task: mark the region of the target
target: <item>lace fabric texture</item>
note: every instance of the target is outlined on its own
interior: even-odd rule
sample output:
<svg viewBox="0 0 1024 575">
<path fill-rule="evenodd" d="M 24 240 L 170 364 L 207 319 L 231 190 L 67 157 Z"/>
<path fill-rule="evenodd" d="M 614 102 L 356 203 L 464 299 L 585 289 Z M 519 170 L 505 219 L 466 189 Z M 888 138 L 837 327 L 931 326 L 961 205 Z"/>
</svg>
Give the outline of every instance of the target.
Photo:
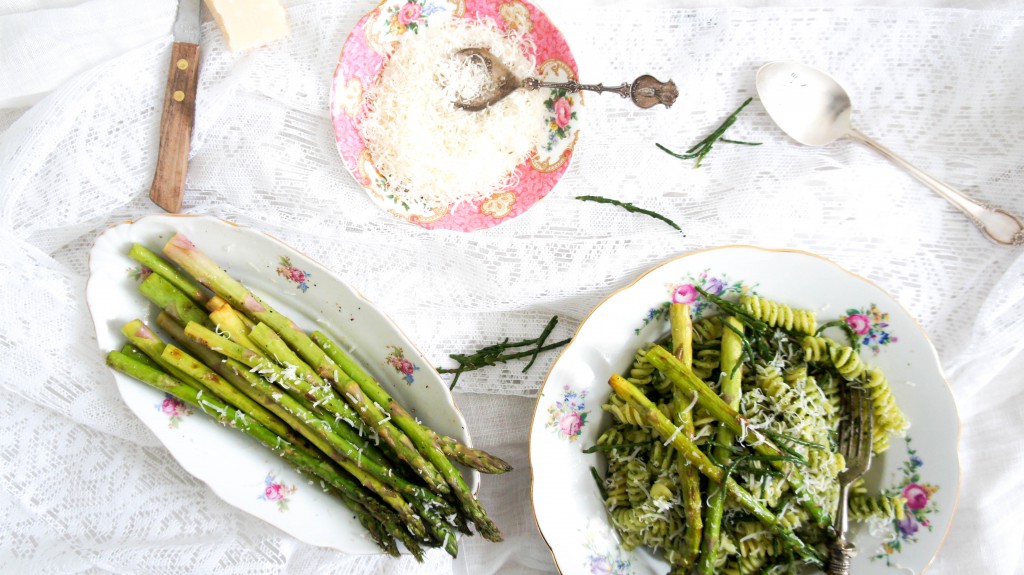
<svg viewBox="0 0 1024 575">
<path fill-rule="evenodd" d="M 329 81 L 348 31 L 374 2 L 289 2 L 290 36 L 272 46 L 231 54 L 213 22 L 204 23 L 200 86 L 184 210 L 247 224 L 281 239 L 334 270 L 387 313 L 436 366 L 454 367 L 447 354 L 471 352 L 487 343 L 535 337 L 553 314 L 561 319 L 550 340 L 568 338 L 596 304 L 652 266 L 693 249 L 738 243 L 815 252 L 882 286 L 915 317 L 934 342 L 960 409 L 963 480 L 957 517 L 930 573 L 1011 572 L 1020 561 L 1022 502 L 1012 494 L 1024 462 L 1011 447 L 1024 435 L 1019 375 L 1024 368 L 1024 250 L 992 246 L 958 211 L 867 148 L 845 140 L 824 148 L 800 147 L 776 129 L 755 97 L 728 136 L 763 143 L 758 147 L 718 144 L 699 168 L 658 151 L 654 143 L 684 150 L 704 136 L 754 92 L 754 73 L 764 61 L 798 60 L 831 71 L 853 96 L 855 125 L 924 169 L 984 201 L 1024 215 L 1024 106 L 1024 11 L 1018 3 L 994 3 L 987 9 L 864 7 L 680 8 L 669 2 L 536 3 L 559 25 L 575 53 L 583 81 L 613 84 L 647 73 L 677 82 L 681 94 L 673 109 L 638 110 L 614 95 L 587 95 L 574 163 L 555 190 L 526 214 L 494 228 L 469 234 L 429 231 L 401 222 L 374 206 L 343 167 L 335 149 L 328 108 Z M 526 573 L 555 571 L 530 511 L 527 436 L 534 398 L 556 354 L 542 355 L 528 373 L 515 362 L 465 374 L 456 396 L 477 444 L 510 460 L 517 470 L 505 477 L 485 477 L 480 497 L 506 535 L 503 545 L 464 538 L 460 560 L 432 552 L 425 563 L 345 554 L 305 545 L 227 505 L 179 467 L 122 403 L 96 344 L 84 296 L 89 250 L 96 235 L 112 224 L 159 211 L 147 198 L 154 168 L 174 3 L 50 2 L 28 22 L 29 1 L 0 8 L 0 272 L 0 389 L 0 514 L 7 519 L 0 537 L 0 569 L 7 572 Z M 682 225 L 684 234 L 645 216 L 573 198 L 600 194 L 660 212 Z M 122 30 L 120 43 L 81 47 L 55 31 L 104 38 Z M 33 25 L 51 30 L 43 43 Z"/>
</svg>

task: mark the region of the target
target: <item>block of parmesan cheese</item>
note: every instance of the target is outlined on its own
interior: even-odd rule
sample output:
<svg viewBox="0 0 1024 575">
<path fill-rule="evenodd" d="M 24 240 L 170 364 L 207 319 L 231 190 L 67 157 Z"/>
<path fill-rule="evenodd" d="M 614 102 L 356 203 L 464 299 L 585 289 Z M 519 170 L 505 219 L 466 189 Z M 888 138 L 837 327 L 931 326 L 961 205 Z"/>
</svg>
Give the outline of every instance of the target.
<svg viewBox="0 0 1024 575">
<path fill-rule="evenodd" d="M 264 45 L 287 35 L 288 29 L 285 11 L 278 0 L 204 0 L 225 37 L 232 52 Z"/>
</svg>

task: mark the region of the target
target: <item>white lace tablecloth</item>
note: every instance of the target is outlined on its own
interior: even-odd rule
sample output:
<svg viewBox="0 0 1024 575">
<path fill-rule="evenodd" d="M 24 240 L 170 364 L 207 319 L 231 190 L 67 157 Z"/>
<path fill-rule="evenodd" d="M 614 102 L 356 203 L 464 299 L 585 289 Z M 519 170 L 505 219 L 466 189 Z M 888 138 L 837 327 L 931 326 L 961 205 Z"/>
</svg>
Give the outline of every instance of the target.
<svg viewBox="0 0 1024 575">
<path fill-rule="evenodd" d="M 801 147 L 781 135 L 755 100 L 729 134 L 765 143 L 757 148 L 719 146 L 697 170 L 654 149 L 654 141 L 681 148 L 699 139 L 754 92 L 754 72 L 765 61 L 792 58 L 832 71 L 853 95 L 855 125 L 928 171 L 991 203 L 1024 215 L 1024 6 L 1019 2 L 915 2 L 913 7 L 873 7 L 849 1 L 828 9 L 754 2 L 695 3 L 537 0 L 573 46 L 583 79 L 615 84 L 644 72 L 675 79 L 682 93 L 672 110 L 637 111 L 613 96 L 588 96 L 582 134 L 572 166 L 552 194 L 524 215 L 498 227 L 469 234 L 425 231 L 394 219 L 374 206 L 344 169 L 334 147 L 328 109 L 328 84 L 345 37 L 373 0 L 288 2 L 291 35 L 275 45 L 234 55 L 212 22 L 203 25 L 203 63 L 185 210 L 249 224 L 289 243 L 337 272 L 390 315 L 434 363 L 499 339 L 534 337 L 552 314 L 561 318 L 553 337 L 567 337 L 598 302 L 651 266 L 695 248 L 737 243 L 813 251 L 884 287 L 918 320 L 938 350 L 962 417 L 960 504 L 950 533 L 929 574 L 1021 572 L 1024 504 L 1019 494 L 1024 455 L 1024 250 L 993 246 L 952 207 L 864 147 L 845 141 L 826 148 Z M 526 438 L 535 397 L 554 354 L 523 375 L 520 364 L 491 368 L 462 377 L 456 397 L 477 444 L 507 458 L 518 468 L 510 476 L 484 479 L 481 498 L 508 538 L 500 545 L 467 538 L 457 562 L 432 552 L 425 563 L 348 555 L 305 545 L 229 506 L 181 469 L 122 403 L 103 361 L 83 299 L 89 249 L 97 233 L 115 223 L 160 211 L 149 200 L 175 4 L 167 0 L 10 0 L 0 4 L 0 382 L 0 571 L 11 573 L 545 573 L 555 569 L 531 514 Z M 683 225 L 685 236 L 652 219 L 572 199 L 579 194 L 607 195 L 657 210 Z"/>
</svg>

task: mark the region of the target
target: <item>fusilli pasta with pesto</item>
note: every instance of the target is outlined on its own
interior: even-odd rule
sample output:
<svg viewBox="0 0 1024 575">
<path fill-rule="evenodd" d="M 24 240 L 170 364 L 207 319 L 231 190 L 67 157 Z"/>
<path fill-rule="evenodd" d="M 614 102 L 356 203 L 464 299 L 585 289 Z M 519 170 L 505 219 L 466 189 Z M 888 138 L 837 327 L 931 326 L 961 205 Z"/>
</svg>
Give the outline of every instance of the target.
<svg viewBox="0 0 1024 575">
<path fill-rule="evenodd" d="M 649 402 L 643 409 L 617 389 L 602 406 L 608 425 L 596 442 L 606 465 L 602 486 L 605 504 L 624 549 L 646 546 L 672 564 L 672 575 L 688 573 L 783 573 L 793 566 L 792 541 L 779 534 L 782 529 L 813 549 L 823 550 L 830 539 L 823 519 L 835 514 L 839 496 L 838 475 L 847 465 L 837 449 L 837 432 L 843 418 L 842 397 L 848 386 L 868 389 L 874 418 L 873 451 L 884 452 L 891 437 L 901 435 L 909 425 L 882 371 L 867 364 L 854 347 L 822 334 L 815 313 L 753 295 L 744 295 L 730 305 L 717 301 L 727 312 L 691 319 L 689 307 L 673 311 L 671 335 L 638 348 L 624 374 Z M 701 381 L 704 388 L 732 407 L 742 423 L 737 433 L 725 433 L 713 406 L 687 393 L 670 376 L 664 363 L 649 359 L 656 344 L 672 350 L 681 371 Z M 860 520 L 902 518 L 905 501 L 899 497 L 867 492 L 862 482 L 853 487 L 850 503 L 851 519 Z M 695 456 L 718 468 L 715 475 L 703 468 L 696 484 L 685 470 Z M 650 421 L 662 416 L 687 438 L 687 448 Z M 733 491 L 722 498 L 717 481 L 735 482 L 755 503 L 739 501 Z M 690 488 L 700 488 L 700 508 L 683 494 Z M 750 505 L 762 505 L 773 521 L 750 511 Z M 776 455 L 767 455 L 756 443 L 769 442 Z M 699 457 L 687 450 L 700 450 Z"/>
</svg>

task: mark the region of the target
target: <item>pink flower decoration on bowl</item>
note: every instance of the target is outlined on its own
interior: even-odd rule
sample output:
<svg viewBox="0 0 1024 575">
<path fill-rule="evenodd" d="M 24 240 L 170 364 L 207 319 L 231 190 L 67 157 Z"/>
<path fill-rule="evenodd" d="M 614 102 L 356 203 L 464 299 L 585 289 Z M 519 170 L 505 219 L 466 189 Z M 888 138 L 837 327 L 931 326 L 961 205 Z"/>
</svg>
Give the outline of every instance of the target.
<svg viewBox="0 0 1024 575">
<path fill-rule="evenodd" d="M 170 398 L 166 398 L 162 403 L 162 412 L 167 415 L 173 416 L 178 414 L 178 408 L 179 404 L 177 400 Z"/>
<path fill-rule="evenodd" d="M 575 107 L 565 100 L 556 105 L 555 127 L 560 131 L 558 138 L 549 135 L 535 146 L 535 154 L 517 168 L 516 185 L 500 192 L 514 194 L 514 201 L 506 202 L 510 210 L 495 210 L 489 197 L 431 211 L 405 203 L 388 186 L 387 179 L 373 168 L 371 159 L 367 162 L 366 144 L 359 132 L 358 121 L 365 104 L 365 94 L 376 81 L 397 45 L 396 38 L 406 27 L 428 26 L 454 18 L 492 21 L 501 30 L 516 29 L 525 32 L 524 41 L 533 45 L 537 64 L 536 76 L 555 81 L 564 81 L 577 78 L 577 65 L 564 37 L 542 11 L 525 0 L 506 2 L 499 0 L 466 0 L 454 3 L 436 1 L 385 0 L 359 21 L 346 40 L 332 81 L 330 109 L 336 143 L 345 166 L 377 205 L 395 216 L 428 229 L 447 229 L 466 232 L 487 228 L 509 220 L 523 213 L 550 192 L 568 169 L 578 134 L 578 121 L 570 122 L 581 107 L 582 98 L 574 99 Z M 358 94 L 358 105 L 342 101 L 350 94 Z M 546 125 L 550 117 L 539 113 L 537 121 Z"/>
<path fill-rule="evenodd" d="M 263 492 L 258 498 L 265 501 L 276 502 L 277 509 L 282 512 L 288 510 L 289 497 L 296 493 L 297 487 L 293 485 L 288 485 L 277 479 L 275 473 L 268 473 L 264 480 L 265 487 Z"/>
<path fill-rule="evenodd" d="M 582 420 L 580 414 L 576 412 L 571 412 L 564 415 L 559 422 L 560 430 L 567 436 L 575 436 L 579 433 L 582 426 Z"/>
<path fill-rule="evenodd" d="M 558 99 L 555 103 L 555 116 L 557 125 L 562 128 L 568 125 L 571 119 L 571 115 L 572 111 L 571 106 L 565 97 Z"/>
<path fill-rule="evenodd" d="M 281 492 L 281 485 L 277 484 L 266 486 L 264 494 L 267 500 L 274 501 L 285 498 L 284 497 Z"/>
<path fill-rule="evenodd" d="M 863 335 L 868 333 L 871 327 L 871 322 L 869 318 L 862 314 L 853 314 L 846 317 L 846 322 L 854 332 L 860 335 Z"/>
<path fill-rule="evenodd" d="M 693 284 L 684 284 L 675 289 L 672 295 L 672 303 L 686 304 L 688 305 L 693 303 L 697 300 L 698 293 Z"/>
<path fill-rule="evenodd" d="M 907 508 L 914 510 L 923 509 L 928 505 L 929 497 L 928 491 L 922 486 L 916 483 L 910 483 L 903 488 L 902 495 L 906 500 Z"/>
<path fill-rule="evenodd" d="M 406 25 L 415 22 L 419 19 L 421 12 L 421 6 L 414 2 L 408 2 L 398 11 L 398 19 L 401 24 Z"/>
</svg>

